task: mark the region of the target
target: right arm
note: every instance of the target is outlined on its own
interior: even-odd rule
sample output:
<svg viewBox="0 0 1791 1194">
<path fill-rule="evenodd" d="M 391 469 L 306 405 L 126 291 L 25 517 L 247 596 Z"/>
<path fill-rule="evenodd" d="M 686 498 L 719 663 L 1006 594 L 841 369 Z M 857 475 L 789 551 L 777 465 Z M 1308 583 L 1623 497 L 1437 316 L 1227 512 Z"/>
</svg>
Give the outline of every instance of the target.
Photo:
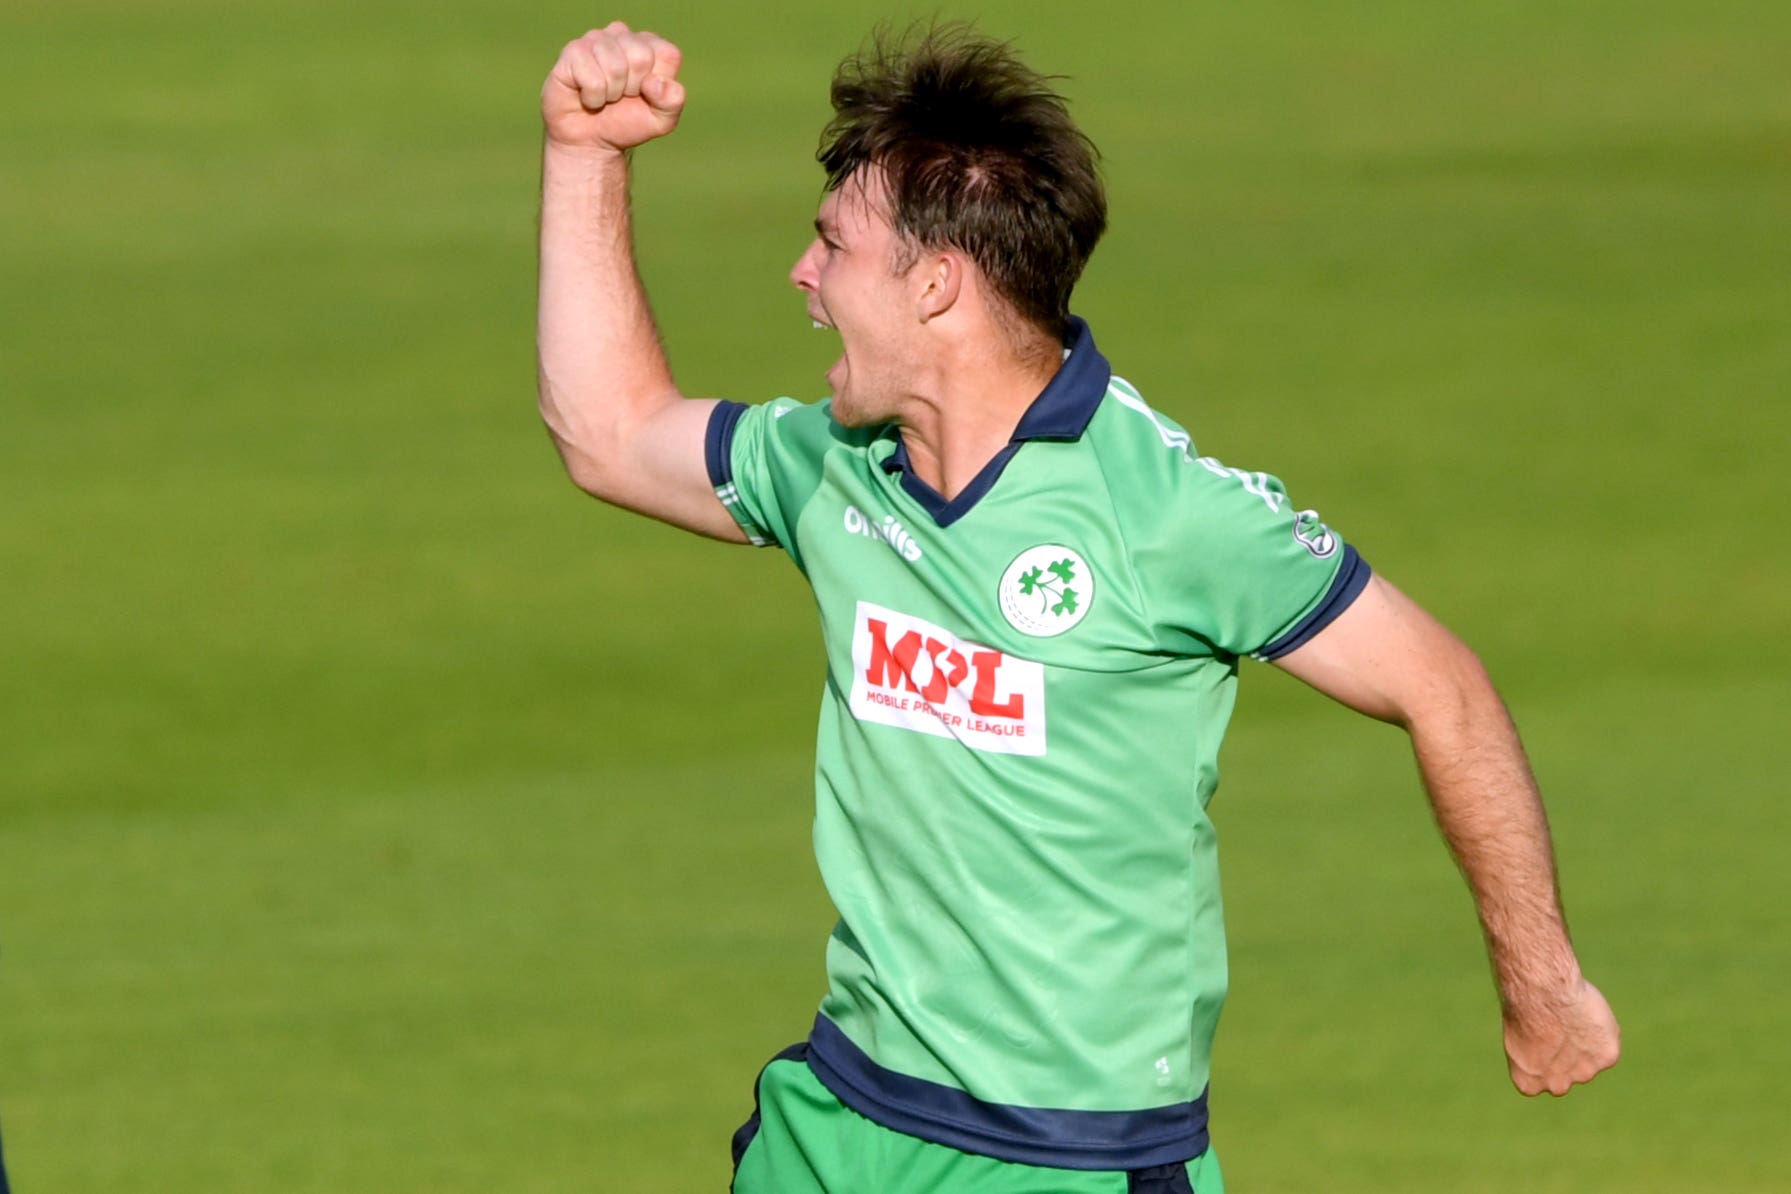
<svg viewBox="0 0 1791 1194">
<path fill-rule="evenodd" d="M 703 455 L 707 427 L 715 402 L 684 399 L 674 384 L 635 264 L 629 211 L 627 150 L 674 130 L 685 101 L 684 87 L 675 78 L 681 55 L 672 43 L 617 22 L 567 45 L 542 88 L 544 135 L 538 319 L 538 389 L 540 410 L 570 476 L 581 489 L 605 501 L 723 540 L 747 541 L 712 489 Z"/>
<path fill-rule="evenodd" d="M 1540 793 L 1511 719 L 1476 655 L 1427 612 L 1378 576 L 1347 609 L 1309 641 L 1274 662 L 1343 705 L 1406 729 L 1440 830 L 1472 893 L 1489 952 L 1502 1011 L 1505 1046 L 1511 1079 L 1523 1094 L 1562 1094 L 1616 1063 L 1620 1050 L 1620 1028 L 1603 994 L 1583 977 L 1561 909 L 1552 843 Z"/>
</svg>

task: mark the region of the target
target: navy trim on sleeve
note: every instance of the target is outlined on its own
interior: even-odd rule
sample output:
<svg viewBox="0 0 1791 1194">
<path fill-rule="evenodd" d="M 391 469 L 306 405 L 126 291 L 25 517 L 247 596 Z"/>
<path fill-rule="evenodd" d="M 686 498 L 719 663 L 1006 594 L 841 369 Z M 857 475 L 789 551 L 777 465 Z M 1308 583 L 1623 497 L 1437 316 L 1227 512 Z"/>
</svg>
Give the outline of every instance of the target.
<svg viewBox="0 0 1791 1194">
<path fill-rule="evenodd" d="M 1192 1102 L 1130 1111 L 1097 1111 L 1041 1108 L 983 1102 L 961 1090 L 889 1070 L 875 1063 L 832 1022 L 818 1015 L 809 1042 L 808 1063 L 819 1081 L 846 1106 L 884 1127 L 964 1151 L 1016 1163 L 1078 1170 L 1134 1170 L 1187 1161 L 1204 1154 L 1208 1146 L 1206 1091 Z"/>
<path fill-rule="evenodd" d="M 1326 595 L 1310 613 L 1286 633 L 1253 654 L 1256 659 L 1267 661 L 1285 655 L 1309 641 L 1349 607 L 1365 588 L 1372 575 L 1371 568 L 1352 546 L 1345 545 L 1345 556 Z"/>
<path fill-rule="evenodd" d="M 732 482 L 731 448 L 738 422 L 748 409 L 747 405 L 739 402 L 723 400 L 714 408 L 708 425 L 705 442 L 705 461 L 712 485 L 718 490 Z"/>
</svg>

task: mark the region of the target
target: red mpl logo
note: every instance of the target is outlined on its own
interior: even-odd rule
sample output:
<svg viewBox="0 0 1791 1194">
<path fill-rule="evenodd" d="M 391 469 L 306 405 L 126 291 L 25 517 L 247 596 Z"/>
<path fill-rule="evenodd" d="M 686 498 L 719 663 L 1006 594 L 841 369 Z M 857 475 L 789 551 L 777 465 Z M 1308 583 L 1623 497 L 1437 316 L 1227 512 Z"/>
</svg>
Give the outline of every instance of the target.
<svg viewBox="0 0 1791 1194">
<path fill-rule="evenodd" d="M 1047 747 L 1043 666 L 958 637 L 921 619 L 862 601 L 857 606 L 853 646 L 853 681 L 849 706 L 857 719 L 957 740 L 974 749 L 999 753 L 1043 756 Z"/>
</svg>

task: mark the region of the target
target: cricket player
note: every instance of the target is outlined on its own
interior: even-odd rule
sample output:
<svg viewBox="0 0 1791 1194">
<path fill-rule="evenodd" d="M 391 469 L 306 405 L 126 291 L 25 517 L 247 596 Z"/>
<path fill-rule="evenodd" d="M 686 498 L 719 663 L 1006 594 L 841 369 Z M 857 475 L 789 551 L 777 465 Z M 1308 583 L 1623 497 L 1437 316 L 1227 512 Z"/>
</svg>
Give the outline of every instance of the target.
<svg viewBox="0 0 1791 1194">
<path fill-rule="evenodd" d="M 1619 1030 L 1605 999 L 1582 975 L 1562 917 L 1547 822 L 1513 724 L 1475 656 L 1269 476 L 1214 461 L 1115 372 L 1068 300 L 1107 219 L 1094 151 L 1048 83 L 1003 46 L 958 26 L 870 49 L 840 66 L 819 157 L 828 178 L 812 241 L 790 273 L 812 319 L 841 338 L 826 402 L 689 400 L 676 389 L 634 266 L 628 196 L 629 151 L 674 131 L 687 99 L 673 43 L 617 22 L 568 44 L 546 80 L 539 323 L 539 408 L 574 482 L 595 497 L 722 541 L 781 547 L 814 588 L 829 663 L 817 740 L 815 851 L 839 921 L 826 946 L 829 987 L 807 1040 L 771 1061 L 758 1079 L 756 1111 L 733 1141 L 737 1192 L 1218 1193 L 1223 1183 L 1207 1130 L 1207 1060 L 1227 977 L 1213 833 L 1206 811 L 1242 656 L 1266 659 L 1354 709 L 1407 730 L 1439 826 L 1471 889 L 1496 975 L 1510 1075 L 1520 1092 L 1561 1094 L 1616 1062 Z"/>
</svg>

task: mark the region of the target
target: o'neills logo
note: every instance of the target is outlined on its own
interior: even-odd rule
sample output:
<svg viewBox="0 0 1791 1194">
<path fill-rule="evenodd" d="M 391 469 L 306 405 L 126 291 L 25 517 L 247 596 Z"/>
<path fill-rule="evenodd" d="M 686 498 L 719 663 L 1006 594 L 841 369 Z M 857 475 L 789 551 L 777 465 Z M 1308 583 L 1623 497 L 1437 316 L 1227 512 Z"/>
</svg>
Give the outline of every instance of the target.
<svg viewBox="0 0 1791 1194">
<path fill-rule="evenodd" d="M 973 749 L 996 753 L 1040 756 L 1046 753 L 1044 666 L 959 638 L 940 626 L 861 600 L 856 606 L 850 708 L 856 719 L 954 739 Z"/>
<path fill-rule="evenodd" d="M 848 504 L 845 509 L 843 519 L 844 528 L 849 532 L 882 541 L 910 563 L 917 562 L 923 555 L 921 547 L 906 528 L 891 515 L 887 515 L 879 522 L 872 520 L 855 507 Z"/>
</svg>

